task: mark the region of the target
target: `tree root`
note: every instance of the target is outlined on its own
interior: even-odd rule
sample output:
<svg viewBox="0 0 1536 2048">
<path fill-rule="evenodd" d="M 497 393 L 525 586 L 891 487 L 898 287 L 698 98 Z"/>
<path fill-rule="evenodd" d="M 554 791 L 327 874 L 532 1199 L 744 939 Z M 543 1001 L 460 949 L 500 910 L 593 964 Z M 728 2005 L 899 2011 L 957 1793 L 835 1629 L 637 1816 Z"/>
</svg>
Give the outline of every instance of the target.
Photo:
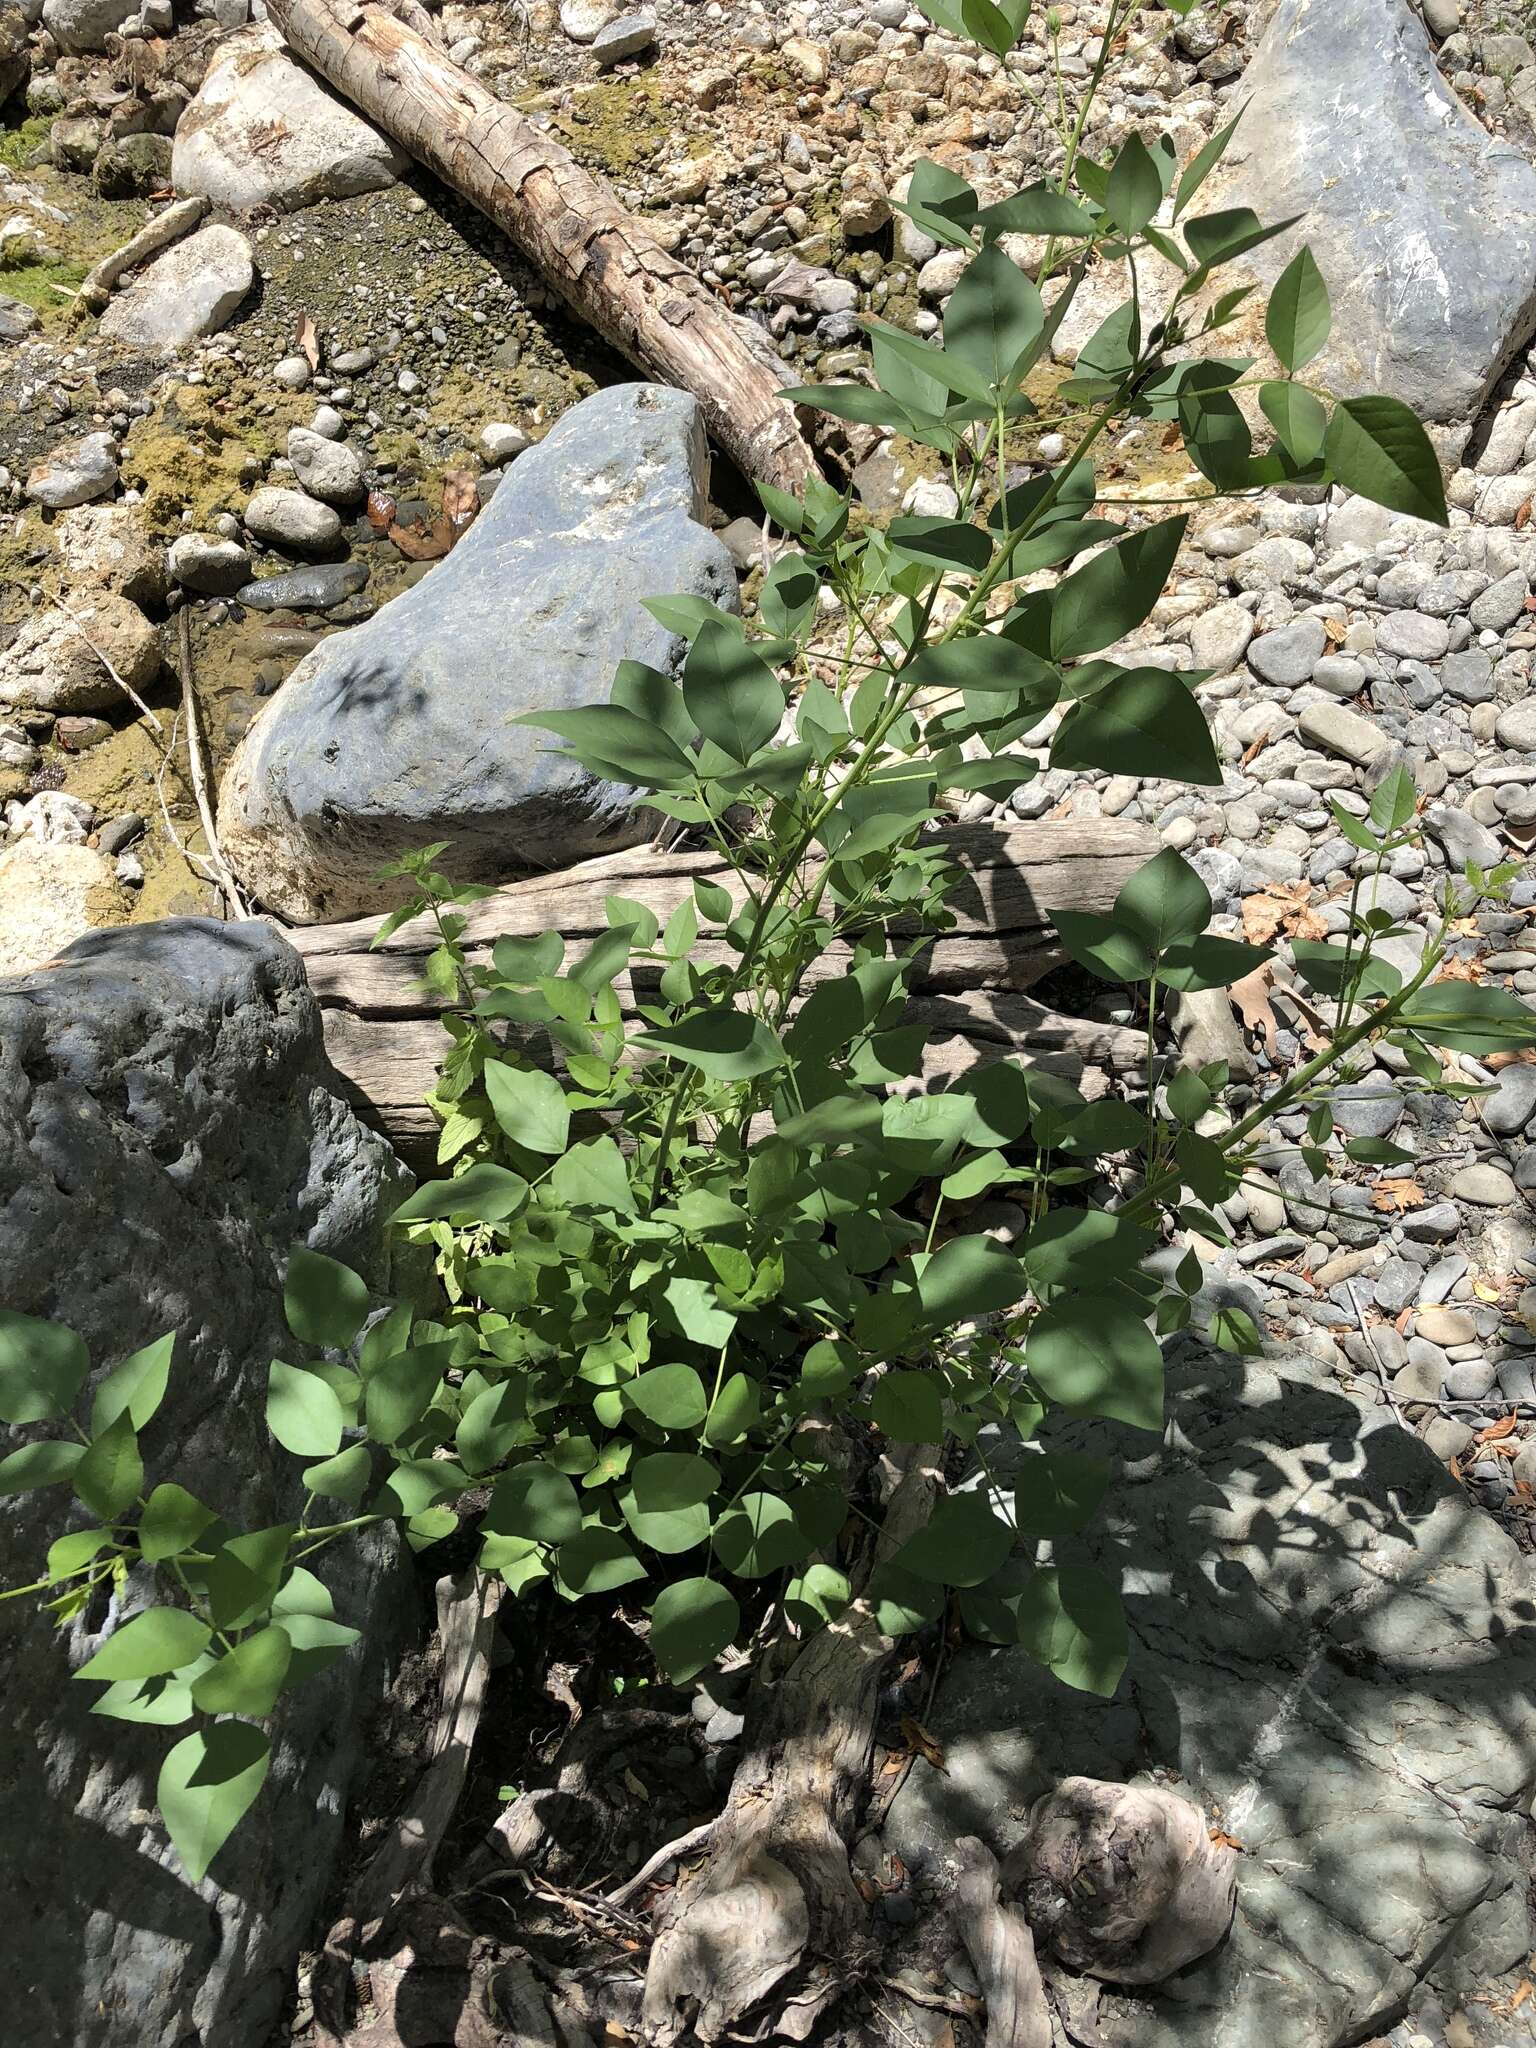
<svg viewBox="0 0 1536 2048">
<path fill-rule="evenodd" d="M 1031 1928 L 1022 1911 L 1001 1900 L 998 1861 L 977 1837 L 964 1837 L 954 1844 L 962 1863 L 953 1902 L 956 1926 L 972 1963 L 987 2010 L 987 2048 L 1051 2048 L 1052 2029 Z"/>
<path fill-rule="evenodd" d="M 1073 1970 L 1114 1982 L 1143 1985 L 1161 1980 L 1213 1948 L 1226 1934 L 1236 1903 L 1236 1855 L 1228 1844 L 1212 1840 L 1199 1810 L 1162 1787 L 1112 1784 L 1074 1776 L 1036 1804 L 1022 1854 L 1024 1903 L 1030 1923 L 1043 1943 Z"/>
<path fill-rule="evenodd" d="M 879 1681 L 891 1644 L 877 1630 L 872 1609 L 860 1599 L 840 1620 L 806 1642 L 786 1670 L 766 1673 L 754 1691 L 745 1750 L 703 1868 L 677 1887 L 661 1914 L 646 1980 L 642 2014 L 646 2039 L 663 2048 L 682 2040 L 690 2024 L 699 2043 L 713 2043 L 771 1993 L 779 1992 L 778 2035 L 801 2040 L 871 1952 L 866 1906 L 852 1878 L 848 1849 L 873 1745 Z M 926 1519 L 936 1482 L 933 1451 L 914 1450 L 890 1497 L 883 1533 L 869 1566 L 895 1549 Z"/>
</svg>

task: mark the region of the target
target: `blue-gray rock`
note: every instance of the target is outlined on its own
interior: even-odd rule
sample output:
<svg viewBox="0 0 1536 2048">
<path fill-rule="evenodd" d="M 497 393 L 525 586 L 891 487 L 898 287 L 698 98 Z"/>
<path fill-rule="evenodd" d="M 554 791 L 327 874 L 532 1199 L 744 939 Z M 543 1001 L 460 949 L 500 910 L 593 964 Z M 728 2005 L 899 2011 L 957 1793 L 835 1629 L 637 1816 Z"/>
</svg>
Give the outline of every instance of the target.
<svg viewBox="0 0 1536 2048">
<path fill-rule="evenodd" d="M 1463 421 L 1476 415 L 1499 375 L 1536 323 L 1536 171 L 1520 151 L 1483 129 L 1440 76 L 1422 23 L 1402 0 L 1282 0 L 1242 84 L 1246 110 L 1229 153 L 1229 170 L 1202 195 L 1202 208 L 1248 203 L 1268 222 L 1302 214 L 1297 227 L 1244 259 L 1246 268 L 1271 282 L 1303 242 L 1310 243 L 1333 298 L 1334 324 L 1330 344 L 1313 369 L 1321 381 L 1343 394 L 1379 390 L 1401 398 L 1429 420 Z"/>
<path fill-rule="evenodd" d="M 248 608 L 268 611 L 286 609 L 301 612 L 326 612 L 363 589 L 368 580 L 368 569 L 361 561 L 349 560 L 343 562 L 319 564 L 244 583 L 236 593 L 237 601 Z"/>
<path fill-rule="evenodd" d="M 1450 865 L 1459 870 L 1472 863 L 1489 870 L 1503 858 L 1503 845 L 1496 835 L 1483 825 L 1468 811 L 1437 803 L 1424 812 L 1423 822 L 1425 831 L 1443 850 Z"/>
<path fill-rule="evenodd" d="M 363 625 L 330 639 L 301 665 L 251 727 L 225 778 L 219 815 L 225 852 L 257 898 L 297 923 L 345 917 L 392 904 L 399 889 L 377 879 L 380 865 L 413 847 L 447 839 L 455 873 L 483 881 L 555 867 L 643 839 L 654 822 L 628 788 L 597 780 L 550 752 L 551 735 L 510 722 L 522 712 L 605 702 L 618 664 L 629 658 L 675 673 L 685 647 L 643 610 L 642 599 L 681 591 L 735 609 L 737 578 L 728 552 L 702 524 L 708 459 L 697 402 L 679 391 L 639 384 L 611 387 L 570 410 L 541 444 L 521 456 L 480 518 L 441 566 Z"/>
<path fill-rule="evenodd" d="M 1071 1773 L 1124 1782 L 1147 1773 L 1193 1799 L 1242 1842 L 1236 1918 L 1225 1943 L 1163 1984 L 1125 1996 L 1106 1984 L 1096 2018 L 1102 2048 L 1335 2048 L 1377 2036 L 1425 1983 L 1451 2005 L 1526 1958 L 1533 1938 L 1524 1876 L 1536 1766 L 1536 1653 L 1528 1626 L 1532 1575 L 1512 1539 L 1472 1505 L 1428 1449 L 1381 1409 L 1351 1399 L 1309 1367 L 1194 1355 L 1169 1363 L 1169 1428 L 1162 1442 L 1101 1424 L 1068 1426 L 1059 1441 L 1077 1450 L 1116 1448 L 1125 1461 L 1098 1519 L 1083 1536 L 1054 1544 L 1056 1563 L 1096 1563 L 1123 1592 L 1131 1630 L 1127 1672 L 1109 1701 L 1068 1689 L 1019 1649 L 961 1648 L 947 1667 L 927 1722 L 944 1751 L 943 1772 L 918 1759 L 891 1810 L 883 1840 L 924 1886 L 953 1873 L 955 1838 L 980 1830 L 1001 1855 L 1020 1843 L 1033 1801 Z"/>
<path fill-rule="evenodd" d="M 404 1185 L 398 1162 L 341 1100 L 298 956 L 267 926 L 186 919 L 89 934 L 48 969 L 0 982 L 0 1303 L 78 1331 L 97 1369 L 172 1329 L 180 1335 L 167 1398 L 143 1439 L 150 1477 L 175 1477 L 208 1505 L 255 1528 L 280 1520 L 301 1501 L 294 1461 L 274 1448 L 263 1422 L 270 1359 L 294 1356 L 280 1309 L 281 1268 L 295 1241 L 353 1262 L 381 1283 L 383 1219 Z M 380 1683 L 383 1644 L 411 1598 L 391 1544 L 338 1545 L 321 1564 L 342 1619 L 374 1629 L 374 1639 L 290 1697 L 267 1788 L 200 1886 L 185 1882 L 153 1809 L 155 1772 L 175 1733 L 91 1715 L 95 1687 L 70 1685 L 68 1674 L 99 1646 L 109 1610 L 96 1604 L 61 1632 L 28 1600 L 0 1605 L 5 1710 L 0 1719 L 0 1886 L 5 1898 L 9 2033 L 18 2048 L 264 2048 L 326 1888 L 349 1782 L 361 1756 L 360 1715 Z M 35 1577 L 51 1539 L 89 1519 L 57 1488 L 0 1502 L 0 1586 Z M 0 1454 L 39 1431 L 0 1428 Z M 115 1618 L 143 1597 L 131 1582 Z"/>
<path fill-rule="evenodd" d="M 1536 1065 L 1520 1063 L 1503 1068 L 1495 1077 L 1492 1091 L 1478 1100 L 1478 1110 L 1487 1129 L 1496 1136 L 1511 1136 L 1523 1131 L 1536 1113 Z"/>
</svg>

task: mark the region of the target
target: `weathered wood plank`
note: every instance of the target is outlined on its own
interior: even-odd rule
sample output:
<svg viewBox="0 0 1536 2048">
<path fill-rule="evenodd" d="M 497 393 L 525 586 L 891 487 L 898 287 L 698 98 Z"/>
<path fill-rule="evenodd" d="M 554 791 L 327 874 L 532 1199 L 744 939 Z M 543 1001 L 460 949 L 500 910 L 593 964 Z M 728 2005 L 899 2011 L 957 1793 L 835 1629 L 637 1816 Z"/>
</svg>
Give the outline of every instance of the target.
<svg viewBox="0 0 1536 2048">
<path fill-rule="evenodd" d="M 1131 1075 L 1142 1064 L 1143 1040 L 1134 1030 L 1062 1016 L 1022 994 L 1058 960 L 1048 918 L 1055 907 L 1103 911 L 1158 842 L 1147 827 L 1115 819 L 1050 824 L 956 827 L 943 838 L 968 879 L 950 900 L 958 928 L 934 942 L 917 978 L 912 1012 L 933 1030 L 924 1077 L 951 1078 L 986 1060 L 1018 1054 L 1100 1092 L 1105 1071 Z M 423 1103 L 447 1044 L 438 1020 L 444 1006 L 420 978 L 439 936 L 431 918 L 413 920 L 372 951 L 380 918 L 288 930 L 322 1005 L 328 1050 L 356 1105 L 414 1162 L 429 1161 L 437 1124 Z M 700 876 L 718 882 L 740 900 L 740 886 L 727 864 L 710 852 L 661 853 L 644 846 L 508 885 L 467 909 L 466 949 L 472 963 L 487 963 L 496 938 L 559 930 L 573 959 L 607 927 L 606 898 L 616 895 L 642 903 L 664 923 Z M 832 948 L 816 963 L 812 980 L 844 973 L 848 949 Z M 700 944 L 700 961 L 731 958 L 724 948 Z M 627 1009 L 635 997 L 629 980 L 615 983 Z"/>
</svg>

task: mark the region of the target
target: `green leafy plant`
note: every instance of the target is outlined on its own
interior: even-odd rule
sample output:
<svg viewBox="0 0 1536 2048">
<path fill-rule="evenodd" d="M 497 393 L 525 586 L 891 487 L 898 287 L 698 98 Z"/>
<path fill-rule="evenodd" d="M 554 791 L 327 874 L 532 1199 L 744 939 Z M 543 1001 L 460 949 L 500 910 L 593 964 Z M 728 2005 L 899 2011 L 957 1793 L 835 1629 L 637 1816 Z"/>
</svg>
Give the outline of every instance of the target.
<svg viewBox="0 0 1536 2048">
<path fill-rule="evenodd" d="M 1110 1481 L 1107 1462 L 1051 1444 L 1052 1413 L 1161 1428 L 1161 1337 L 1193 1319 L 1201 1261 L 1151 1258 L 1183 1233 L 1225 1244 L 1221 1207 L 1274 1152 L 1275 1119 L 1305 1109 L 1312 1174 L 1327 1166 L 1331 1089 L 1368 1041 L 1394 1046 L 1414 1088 L 1445 1089 L 1438 1048 L 1486 1052 L 1536 1045 L 1536 1020 L 1510 995 L 1437 975 L 1454 921 L 1505 887 L 1506 870 L 1450 885 L 1421 964 L 1405 978 L 1381 954 L 1398 929 L 1360 890 L 1415 833 L 1415 790 L 1401 768 L 1380 779 L 1365 817 L 1333 805 L 1359 863 L 1342 943 L 1292 946 L 1328 1041 L 1243 1116 L 1226 1113 L 1227 1073 L 1156 1056 L 1163 995 L 1224 987 L 1264 962 L 1264 950 L 1213 931 L 1210 893 L 1180 853 L 1160 851 L 1102 914 L 1055 906 L 1062 947 L 1088 975 L 1128 990 L 1149 1031 L 1145 1096 L 1094 1102 L 1054 1075 L 1009 1058 L 924 1090 L 925 1029 L 907 1018 L 906 993 L 962 879 L 937 829 L 958 797 L 1017 789 L 1043 765 L 1218 784 L 1221 770 L 1198 694 L 1203 678 L 1117 660 L 1114 648 L 1150 617 L 1175 563 L 1186 514 L 1139 524 L 1100 493 L 1094 451 L 1131 421 L 1178 438 L 1210 498 L 1336 482 L 1399 511 L 1445 522 L 1439 467 L 1414 416 L 1390 398 L 1335 399 L 1303 376 L 1329 337 L 1328 291 L 1306 249 L 1282 273 L 1263 322 L 1279 375 L 1209 348 L 1250 296 L 1219 273 L 1274 232 L 1244 209 L 1192 210 L 1233 128 L 1181 169 L 1168 140 L 1132 138 L 1106 163 L 1083 154 L 1079 119 L 1060 177 L 988 205 L 948 169 L 920 164 L 904 206 L 920 227 L 970 257 L 933 342 L 871 321 L 874 381 L 797 389 L 795 402 L 910 437 L 947 464 L 959 510 L 861 527 L 848 494 L 822 481 L 761 496 L 788 543 L 761 587 L 758 630 L 696 598 L 655 598 L 649 608 L 688 644 L 678 677 L 626 661 L 605 705 L 532 717 L 591 775 L 630 785 L 719 857 L 663 924 L 643 902 L 609 897 L 604 932 L 574 959 L 556 931 L 475 950 L 439 845 L 399 862 L 407 897 L 378 935 L 430 914 L 439 938 L 426 970 L 450 1038 L 436 1091 L 439 1173 L 399 1207 L 395 1226 L 432 1253 L 443 1296 L 431 1316 L 371 1303 L 356 1276 L 300 1248 L 287 1269 L 287 1321 L 307 1361 L 272 1365 L 267 1418 L 308 1502 L 292 1523 L 237 1532 L 169 1478 L 146 1491 L 136 1440 L 164 1389 L 170 1339 L 114 1369 L 71 1435 L 28 1442 L 0 1467 L 0 1490 L 70 1484 L 94 1522 L 54 1544 L 37 1587 L 67 1619 L 109 1588 L 137 1607 L 77 1675 L 107 1683 L 95 1711 L 189 1729 L 162 1767 L 160 1810 L 195 1877 L 259 1791 L 276 1701 L 350 1642 L 308 1560 L 350 1530 L 391 1520 L 422 1546 L 458 1527 L 455 1500 L 474 1491 L 482 1563 L 513 1591 L 643 1608 L 660 1671 L 685 1682 L 761 1628 L 808 1637 L 863 1600 L 893 1638 L 953 1611 L 986 1641 L 1020 1643 L 1071 1686 L 1113 1693 L 1128 1655 L 1118 1588 L 1048 1548 L 1094 1515 Z M 84 1349 L 54 1324 L 0 1322 L 0 1417 L 33 1425 L 72 1415 L 87 1379 Z M 1121 264 L 1132 289 L 1083 349 L 1048 411 L 1025 392 L 1090 271 Z M 949 1476 L 925 1521 L 882 1556 L 863 1532 L 881 1524 L 891 1468 L 915 1450 Z M 1006 52 L 1029 9 L 982 0 L 923 0 L 932 20 Z M 1001 1243 L 973 1220 L 977 1203 L 1002 1190 L 1025 1214 L 1016 1242 Z M 1150 253 L 1175 275 L 1165 304 L 1145 304 L 1135 265 Z M 1223 1311 L 1208 1336 L 1233 1351 L 1260 1341 L 1247 1316 Z M 1051 468 L 1026 459 L 1042 430 L 1070 429 L 1076 445 Z M 1034 278 L 999 246 L 1013 232 L 1045 238 Z M 1350 1140 L 1345 1155 L 1366 1170 L 1400 1160 L 1381 1140 Z M 990 1462 L 1000 1435 L 1017 1441 L 1006 1486 Z M 1114 6 L 1094 83 L 1132 6 Z"/>
</svg>

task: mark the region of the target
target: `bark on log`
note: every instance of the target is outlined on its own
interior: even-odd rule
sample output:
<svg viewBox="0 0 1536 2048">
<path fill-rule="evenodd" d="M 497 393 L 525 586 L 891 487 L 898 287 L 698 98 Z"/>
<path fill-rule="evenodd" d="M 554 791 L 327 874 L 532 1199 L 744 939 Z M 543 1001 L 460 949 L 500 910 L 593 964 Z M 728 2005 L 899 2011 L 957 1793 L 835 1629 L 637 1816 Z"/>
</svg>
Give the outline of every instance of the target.
<svg viewBox="0 0 1536 2048">
<path fill-rule="evenodd" d="M 933 942 L 918 974 L 913 1016 L 932 1028 L 928 1078 L 957 1075 L 983 1060 L 1018 1054 L 1076 1081 L 1091 1067 L 1134 1075 L 1145 1053 L 1141 1032 L 1061 1016 L 1022 993 L 1058 960 L 1048 918 L 1053 907 L 1106 911 L 1130 874 L 1156 850 L 1155 834 L 1134 822 L 1102 821 L 956 828 L 945 838 L 969 879 L 950 899 L 957 926 Z M 381 1128 L 408 1160 L 430 1164 L 437 1123 L 423 1103 L 448 1043 L 437 1018 L 443 1006 L 421 983 L 423 967 L 439 936 L 430 918 L 405 925 L 375 952 L 370 945 L 381 918 L 293 929 L 284 935 L 302 956 L 324 1015 L 327 1049 L 360 1113 Z M 465 945 L 472 963 L 488 962 L 495 939 L 558 930 L 573 960 L 606 928 L 605 897 L 616 894 L 647 905 L 663 924 L 701 876 L 742 895 L 731 871 L 712 852 L 663 853 L 637 848 L 507 886 L 466 909 Z M 848 949 L 833 947 L 813 966 L 811 981 L 844 974 Z M 702 964 L 735 956 L 705 939 L 693 956 Z M 627 1007 L 635 995 L 627 976 L 615 985 Z"/>
<path fill-rule="evenodd" d="M 793 410 L 777 394 L 794 379 L 775 363 L 768 340 L 720 304 L 688 267 L 666 252 L 602 182 L 585 172 L 565 149 L 385 6 L 345 0 L 270 0 L 269 13 L 294 51 L 422 163 L 486 214 L 531 260 L 578 314 L 645 373 L 691 392 L 701 401 L 709 431 L 749 478 L 796 491 L 816 467 Z"/>
</svg>

